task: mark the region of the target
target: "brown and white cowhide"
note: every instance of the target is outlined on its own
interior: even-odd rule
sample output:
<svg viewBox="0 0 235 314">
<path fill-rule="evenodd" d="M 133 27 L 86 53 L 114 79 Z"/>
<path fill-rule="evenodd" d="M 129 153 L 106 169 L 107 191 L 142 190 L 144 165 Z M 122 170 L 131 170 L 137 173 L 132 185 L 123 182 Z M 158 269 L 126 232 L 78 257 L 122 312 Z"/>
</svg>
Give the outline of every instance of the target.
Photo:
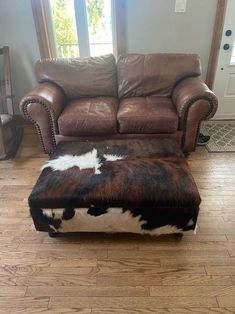
<svg viewBox="0 0 235 314">
<path fill-rule="evenodd" d="M 148 222 L 143 220 L 141 215 L 135 216 L 130 211 L 119 208 L 98 209 L 94 207 L 92 208 L 79 208 L 72 210 L 72 216 L 70 209 L 66 214 L 66 209 L 43 209 L 42 211 L 43 215 L 57 222 L 55 225 L 50 224 L 51 229 L 55 232 L 59 232 L 63 233 L 70 232 L 91 232 L 102 232 L 113 233 L 117 232 L 156 235 L 176 233 L 183 233 L 195 225 L 191 218 L 186 225 L 186 228 L 179 228 L 175 225 L 168 224 L 151 229 L 145 229 L 144 226 Z M 195 227 L 194 234 L 196 231 Z"/>
<path fill-rule="evenodd" d="M 98 156 L 98 154 L 97 149 L 94 148 L 93 150 L 84 154 L 80 155 L 72 155 L 68 154 L 61 156 L 60 155 L 57 159 L 53 159 L 48 161 L 42 166 L 41 170 L 45 169 L 45 168 L 49 167 L 54 171 L 64 171 L 74 167 L 78 167 L 80 170 L 89 169 L 94 169 L 94 174 L 99 174 L 101 173 L 100 169 L 102 165 L 102 160 L 106 161 L 114 161 L 121 160 L 125 158 L 124 156 L 120 156 L 108 154 L 104 154 L 102 159 Z"/>
<path fill-rule="evenodd" d="M 30 212 L 37 230 L 62 233 L 69 232 L 124 232 L 155 235 L 174 233 L 181 233 L 191 230 L 195 230 L 201 199 L 183 154 L 177 143 L 167 140 L 156 141 L 128 140 L 108 140 L 96 142 L 66 142 L 60 143 L 51 158 L 42 168 L 42 172 L 29 198 Z"/>
</svg>

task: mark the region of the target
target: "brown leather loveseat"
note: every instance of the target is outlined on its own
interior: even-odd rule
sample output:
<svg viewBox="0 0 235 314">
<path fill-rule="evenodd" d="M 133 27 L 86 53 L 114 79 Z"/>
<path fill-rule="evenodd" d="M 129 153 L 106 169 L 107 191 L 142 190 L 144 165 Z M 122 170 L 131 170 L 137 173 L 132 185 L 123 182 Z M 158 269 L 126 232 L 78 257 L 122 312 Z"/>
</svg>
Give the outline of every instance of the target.
<svg viewBox="0 0 235 314">
<path fill-rule="evenodd" d="M 113 55 L 92 58 L 76 59 L 49 59 L 41 60 L 36 63 L 36 74 L 39 84 L 21 100 L 20 107 L 24 117 L 34 123 L 40 137 L 45 152 L 51 154 L 55 149 L 57 143 L 66 140 L 80 140 L 110 138 L 170 138 L 179 142 L 184 152 L 190 152 L 195 150 L 196 143 L 201 120 L 212 117 L 217 109 L 217 99 L 213 93 L 200 78 L 201 72 L 200 60 L 196 54 L 154 54 L 148 55 L 130 54 L 120 57 L 117 64 Z"/>
</svg>

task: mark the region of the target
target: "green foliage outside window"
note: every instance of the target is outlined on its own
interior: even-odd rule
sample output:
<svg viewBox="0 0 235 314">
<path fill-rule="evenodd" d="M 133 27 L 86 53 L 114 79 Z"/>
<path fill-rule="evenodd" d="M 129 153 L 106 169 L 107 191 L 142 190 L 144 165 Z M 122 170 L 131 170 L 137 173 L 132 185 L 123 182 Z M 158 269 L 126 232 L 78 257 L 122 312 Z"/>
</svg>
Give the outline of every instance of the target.
<svg viewBox="0 0 235 314">
<path fill-rule="evenodd" d="M 79 56 L 79 51 L 76 45 L 78 44 L 76 27 L 75 16 L 72 16 L 68 8 L 68 0 L 50 0 L 53 21 L 55 38 L 57 49 L 57 53 L 58 57 L 70 57 L 68 56 L 74 57 Z M 75 46 L 69 52 L 68 48 L 71 44 Z"/>
<path fill-rule="evenodd" d="M 51 11 L 52 15 L 54 31 L 57 53 L 57 57 L 79 57 L 79 51 L 77 34 L 76 23 L 74 8 L 73 4 L 74 0 L 50 0 Z M 86 0 L 89 34 L 91 41 L 99 42 L 100 35 L 102 35 L 105 28 L 104 7 L 104 0 Z"/>
<path fill-rule="evenodd" d="M 92 35 L 97 35 L 100 30 L 105 27 L 103 18 L 104 16 L 103 11 L 104 13 L 104 0 L 86 0 L 87 10 L 88 15 L 88 19 L 89 29 Z"/>
</svg>

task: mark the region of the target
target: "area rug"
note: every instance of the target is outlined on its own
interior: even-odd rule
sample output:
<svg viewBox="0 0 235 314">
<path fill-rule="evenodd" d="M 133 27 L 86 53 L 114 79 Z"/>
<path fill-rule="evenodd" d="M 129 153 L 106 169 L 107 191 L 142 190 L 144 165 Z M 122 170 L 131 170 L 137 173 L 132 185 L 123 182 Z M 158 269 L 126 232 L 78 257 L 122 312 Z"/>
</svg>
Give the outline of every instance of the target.
<svg viewBox="0 0 235 314">
<path fill-rule="evenodd" d="M 208 121 L 204 121 L 202 124 L 201 128 L 201 132 L 206 135 L 210 135 L 211 137 L 210 141 L 206 146 L 207 150 L 210 152 L 235 152 L 235 120 L 212 120 Z"/>
</svg>

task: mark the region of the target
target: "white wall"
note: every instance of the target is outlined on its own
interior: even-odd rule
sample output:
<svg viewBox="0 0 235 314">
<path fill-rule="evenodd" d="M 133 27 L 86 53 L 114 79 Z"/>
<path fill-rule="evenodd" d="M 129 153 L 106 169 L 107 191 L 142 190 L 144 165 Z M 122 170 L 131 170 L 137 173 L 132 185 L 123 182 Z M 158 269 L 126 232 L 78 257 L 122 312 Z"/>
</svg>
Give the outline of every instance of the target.
<svg viewBox="0 0 235 314">
<path fill-rule="evenodd" d="M 127 8 L 127 42 L 128 52 L 151 53 L 159 52 L 180 53 L 196 53 L 200 55 L 202 64 L 203 76 L 205 78 L 210 51 L 214 22 L 217 4 L 217 0 L 187 0 L 187 6 L 186 13 L 174 13 L 175 4 L 175 0 L 126 0 Z"/>
<path fill-rule="evenodd" d="M 10 47 L 11 67 L 13 86 L 13 92 L 15 96 L 14 103 L 16 111 L 18 113 L 18 105 L 20 98 L 34 86 L 36 85 L 33 67 L 36 60 L 40 58 L 32 12 L 30 0 L 0 0 L 0 46 L 6 45 Z"/>
<path fill-rule="evenodd" d="M 186 13 L 174 13 L 174 6 L 175 0 L 126 0 L 127 6 L 127 40 L 128 52 L 152 53 L 157 52 L 190 52 L 197 53 L 201 56 L 204 78 L 206 71 L 210 49 L 213 28 L 216 9 L 217 0 L 188 0 Z M 33 67 L 36 60 L 40 58 L 30 0 L 0 0 L 0 46 L 6 45 L 10 45 L 12 67 L 13 89 L 16 96 L 15 101 L 15 107 L 18 111 L 18 103 L 21 97 L 36 84 Z"/>
</svg>

